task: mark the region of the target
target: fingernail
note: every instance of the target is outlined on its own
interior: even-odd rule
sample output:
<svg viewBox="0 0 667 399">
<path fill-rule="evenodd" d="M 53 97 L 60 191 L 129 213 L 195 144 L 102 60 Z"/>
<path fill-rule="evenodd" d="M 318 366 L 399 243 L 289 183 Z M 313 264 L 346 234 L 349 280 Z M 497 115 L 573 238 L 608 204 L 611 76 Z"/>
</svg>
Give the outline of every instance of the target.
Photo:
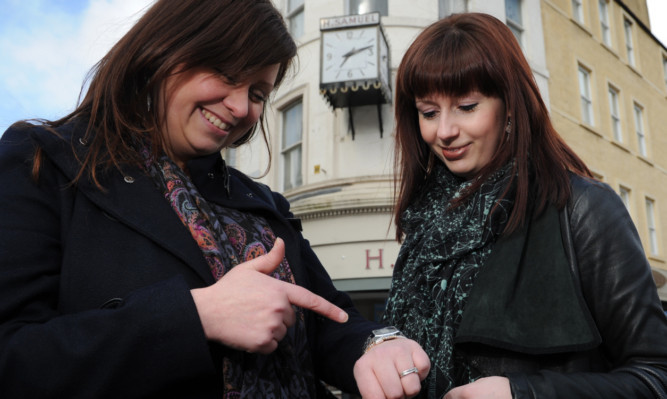
<svg viewBox="0 0 667 399">
<path fill-rule="evenodd" d="M 341 321 L 341 323 L 344 323 L 348 321 L 349 317 L 349 316 L 345 311 L 341 311 L 339 318 Z"/>
</svg>

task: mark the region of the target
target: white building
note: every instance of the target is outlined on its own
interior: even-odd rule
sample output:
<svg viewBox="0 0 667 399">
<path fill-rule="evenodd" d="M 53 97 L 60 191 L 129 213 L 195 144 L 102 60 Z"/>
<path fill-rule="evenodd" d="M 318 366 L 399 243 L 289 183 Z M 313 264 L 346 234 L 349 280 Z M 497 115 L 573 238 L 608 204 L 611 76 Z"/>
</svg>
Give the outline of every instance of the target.
<svg viewBox="0 0 667 399">
<path fill-rule="evenodd" d="M 392 222 L 394 149 L 392 103 L 359 106 L 333 109 L 320 91 L 320 70 L 324 53 L 348 54 L 351 63 L 358 52 L 347 53 L 360 44 L 347 43 L 347 35 L 341 34 L 334 47 L 323 50 L 321 20 L 352 15 L 379 12 L 381 28 L 388 45 L 390 86 L 403 54 L 419 32 L 442 16 L 461 11 L 478 11 L 488 13 L 508 22 L 520 39 L 546 101 L 548 97 L 540 0 L 366 0 L 273 0 L 283 13 L 298 44 L 298 73 L 280 88 L 272 102 L 272 109 L 267 116 L 272 156 L 270 161 L 262 140 L 256 140 L 253 144 L 228 153 L 226 157 L 232 165 L 253 176 L 261 176 L 270 164 L 270 172 L 260 180 L 286 196 L 292 204 L 292 211 L 303 220 L 303 232 L 339 289 L 349 292 L 361 310 L 369 317 L 377 317 L 382 310 L 399 246 L 396 241 Z M 352 18 L 334 19 L 334 26 L 345 28 Z M 356 79 L 355 71 L 346 70 L 342 75 L 348 74 Z M 355 93 L 364 92 L 363 85 Z M 348 35 L 353 40 L 358 33 Z"/>
</svg>

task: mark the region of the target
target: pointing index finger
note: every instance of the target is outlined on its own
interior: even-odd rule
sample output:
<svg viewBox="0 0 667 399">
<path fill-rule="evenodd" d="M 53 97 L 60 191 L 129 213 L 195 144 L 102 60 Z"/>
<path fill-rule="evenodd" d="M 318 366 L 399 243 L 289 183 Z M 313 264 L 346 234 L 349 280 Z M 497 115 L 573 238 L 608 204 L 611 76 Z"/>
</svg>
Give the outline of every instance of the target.
<svg viewBox="0 0 667 399">
<path fill-rule="evenodd" d="M 345 311 L 318 295 L 313 293 L 305 288 L 297 285 L 290 285 L 287 291 L 287 295 L 289 302 L 300 307 L 308 309 L 339 323 L 345 323 L 348 319 L 348 315 Z"/>
</svg>

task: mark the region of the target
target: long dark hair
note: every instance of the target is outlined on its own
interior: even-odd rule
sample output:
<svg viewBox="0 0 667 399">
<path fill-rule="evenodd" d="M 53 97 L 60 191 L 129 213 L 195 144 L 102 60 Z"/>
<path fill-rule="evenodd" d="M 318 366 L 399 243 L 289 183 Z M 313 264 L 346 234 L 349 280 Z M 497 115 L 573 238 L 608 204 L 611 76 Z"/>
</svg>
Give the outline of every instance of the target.
<svg viewBox="0 0 667 399">
<path fill-rule="evenodd" d="M 101 188 L 96 175 L 101 168 L 120 167 L 121 163 L 139 163 L 137 152 L 131 149 L 131 143 L 139 136 L 149 136 L 155 151 L 163 146 L 159 128 L 166 117 L 158 107 L 148 105 L 160 103 L 155 100 L 164 95 L 164 81 L 172 74 L 200 67 L 211 68 L 236 81 L 242 80 L 245 76 L 270 65 L 280 64 L 275 87 L 283 80 L 296 54 L 296 46 L 286 27 L 282 17 L 269 0 L 236 1 L 232 0 L 203 1 L 199 0 L 158 0 L 94 67 L 89 74 L 90 85 L 83 99 L 73 112 L 57 121 L 47 122 L 47 126 L 58 127 L 78 117 L 89 121 L 85 139 L 88 143 L 89 149 L 76 180 L 86 173 Z M 246 143 L 255 134 L 258 124 L 267 142 L 263 118 L 234 144 Z M 39 169 L 39 156 L 36 156 L 36 169 Z"/>
<path fill-rule="evenodd" d="M 409 204 L 421 194 L 430 171 L 430 162 L 441 162 L 435 159 L 429 147 L 421 138 L 415 99 L 438 93 L 445 93 L 449 96 L 461 96 L 474 91 L 501 99 L 505 105 L 506 120 L 511 120 L 511 132 L 501 142 L 492 159 L 480 172 L 472 185 L 452 206 L 460 205 L 495 171 L 513 160 L 512 189 L 502 195 L 513 196 L 514 206 L 504 232 L 509 233 L 523 224 L 528 215 L 529 202 L 535 201 L 536 210 L 540 212 L 550 203 L 562 209 L 570 195 L 568 171 L 591 177 L 589 169 L 555 131 L 529 66 L 516 39 L 507 26 L 493 16 L 480 13 L 453 14 L 432 24 L 419 35 L 404 55 L 397 72 L 395 103 L 396 137 L 395 158 L 397 203 L 394 211 L 397 239 L 401 240 L 404 233 L 400 217 Z"/>
</svg>

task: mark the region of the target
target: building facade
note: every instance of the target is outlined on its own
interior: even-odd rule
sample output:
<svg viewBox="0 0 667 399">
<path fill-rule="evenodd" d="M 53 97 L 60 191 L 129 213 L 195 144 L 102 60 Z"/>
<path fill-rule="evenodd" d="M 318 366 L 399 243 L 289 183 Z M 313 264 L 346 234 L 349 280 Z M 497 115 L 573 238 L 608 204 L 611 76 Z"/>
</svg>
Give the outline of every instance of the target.
<svg viewBox="0 0 667 399">
<path fill-rule="evenodd" d="M 542 5 L 545 45 L 549 75 L 550 113 L 557 130 L 584 160 L 598 178 L 607 183 L 619 194 L 627 206 L 639 233 L 663 302 L 667 301 L 666 233 L 664 229 L 667 224 L 667 158 L 667 133 L 664 129 L 667 123 L 667 49 L 651 33 L 647 6 L 645 0 L 543 0 Z"/>
<path fill-rule="evenodd" d="M 230 163 L 250 175 L 258 177 L 264 182 L 290 199 L 293 213 L 303 220 L 304 233 L 339 289 L 349 292 L 361 310 L 372 319 L 380 316 L 389 286 L 393 265 L 399 250 L 392 223 L 394 148 L 391 90 L 397 66 L 408 46 L 425 26 L 452 12 L 474 11 L 492 14 L 507 23 L 520 41 L 556 127 L 601 179 L 612 185 L 624 197 L 646 247 L 658 286 L 667 273 L 664 259 L 666 214 L 660 211 L 667 199 L 667 178 L 664 161 L 659 157 L 667 143 L 659 127 L 665 125 L 667 113 L 659 110 L 667 104 L 667 52 L 648 31 L 648 14 L 645 1 L 635 1 L 629 6 L 618 1 L 578 0 L 273 0 L 283 13 L 299 46 L 297 73 L 279 88 L 266 115 L 270 136 L 271 158 L 262 140 L 236 150 L 228 150 L 225 156 Z M 337 48 L 346 46 L 343 34 L 363 38 L 359 24 L 378 22 L 371 18 L 349 18 L 349 15 L 378 14 L 379 25 L 365 26 L 379 29 L 388 46 L 385 55 L 378 46 L 378 64 L 387 63 L 389 91 L 378 101 L 372 100 L 350 107 L 332 106 L 342 90 L 370 91 L 371 83 L 345 82 L 345 75 L 355 79 L 351 56 L 362 47 Z M 347 69 L 339 74 L 343 82 L 322 86 L 322 80 L 336 80 L 326 69 L 329 56 L 341 56 Z M 634 62 L 628 60 L 629 49 L 625 40 L 629 21 Z M 328 29 L 334 29 L 341 41 L 328 43 Z M 606 18 L 608 30 L 603 29 L 602 18 Z M 608 14 L 598 14 L 604 7 Z"/>
</svg>

